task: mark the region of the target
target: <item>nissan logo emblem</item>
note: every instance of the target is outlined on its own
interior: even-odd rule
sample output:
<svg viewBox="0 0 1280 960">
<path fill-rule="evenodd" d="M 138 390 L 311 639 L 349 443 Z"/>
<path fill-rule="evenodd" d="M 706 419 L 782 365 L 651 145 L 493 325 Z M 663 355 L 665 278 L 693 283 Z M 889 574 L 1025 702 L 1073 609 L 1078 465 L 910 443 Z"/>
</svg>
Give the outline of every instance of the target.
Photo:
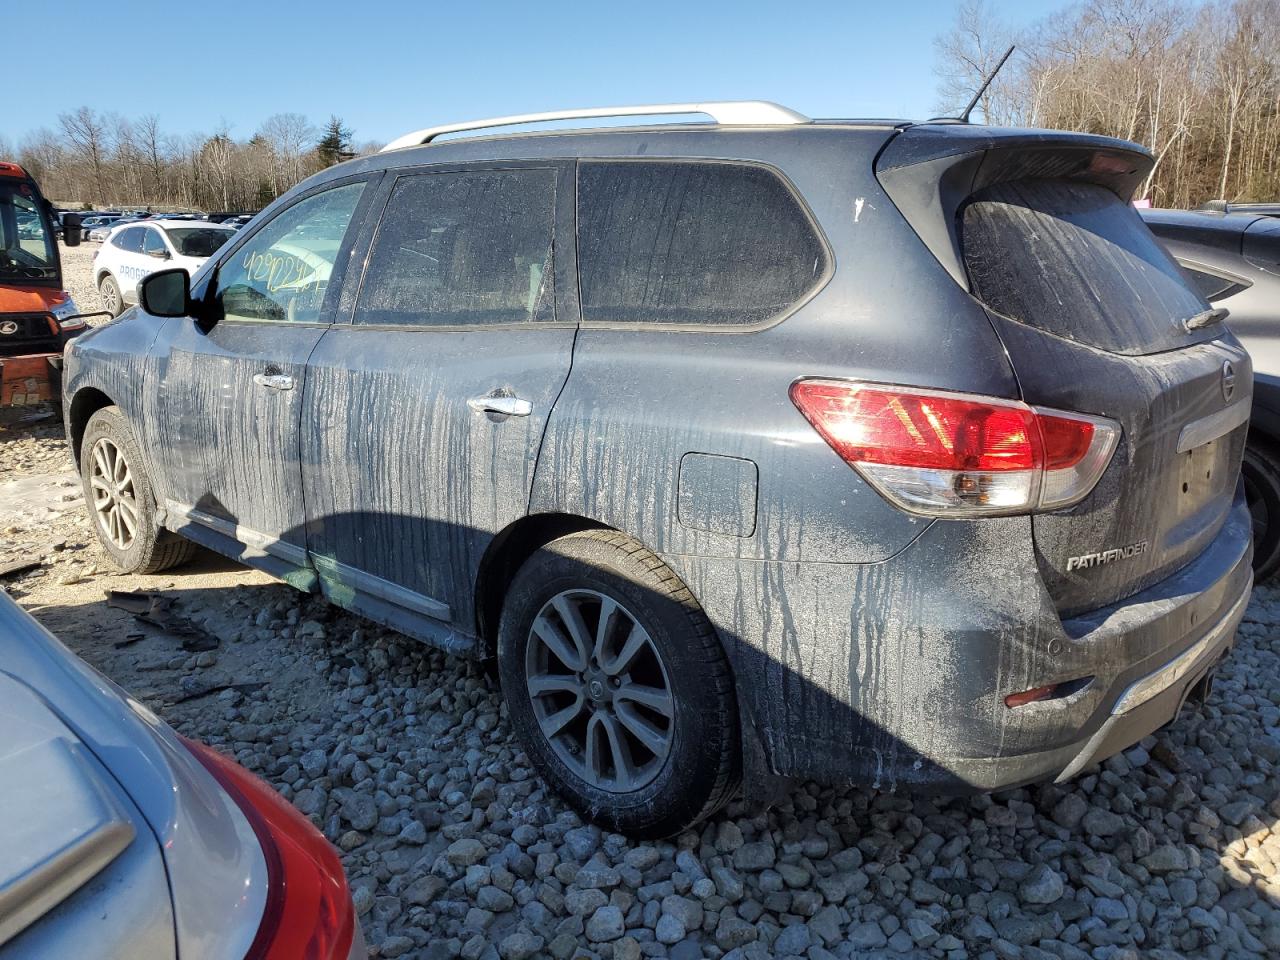
<svg viewBox="0 0 1280 960">
<path fill-rule="evenodd" d="M 0 335 L 12 335 L 18 331 L 18 324 L 13 321 L 0 322 Z"/>
<path fill-rule="evenodd" d="M 1234 366 L 1230 361 L 1224 361 L 1222 368 L 1222 378 L 1221 387 L 1224 399 L 1229 402 L 1234 394 L 1236 377 Z"/>
</svg>

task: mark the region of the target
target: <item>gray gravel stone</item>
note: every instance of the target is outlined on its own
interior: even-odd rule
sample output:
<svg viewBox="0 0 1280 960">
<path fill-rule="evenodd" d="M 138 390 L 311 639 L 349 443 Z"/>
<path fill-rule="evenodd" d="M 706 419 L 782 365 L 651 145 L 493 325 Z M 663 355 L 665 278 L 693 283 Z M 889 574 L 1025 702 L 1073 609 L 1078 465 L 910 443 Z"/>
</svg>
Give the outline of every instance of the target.
<svg viewBox="0 0 1280 960">
<path fill-rule="evenodd" d="M 624 917 L 622 912 L 616 905 L 607 905 L 598 909 L 586 923 L 585 932 L 588 939 L 593 942 L 605 942 L 615 940 L 621 937 L 625 930 Z"/>
</svg>

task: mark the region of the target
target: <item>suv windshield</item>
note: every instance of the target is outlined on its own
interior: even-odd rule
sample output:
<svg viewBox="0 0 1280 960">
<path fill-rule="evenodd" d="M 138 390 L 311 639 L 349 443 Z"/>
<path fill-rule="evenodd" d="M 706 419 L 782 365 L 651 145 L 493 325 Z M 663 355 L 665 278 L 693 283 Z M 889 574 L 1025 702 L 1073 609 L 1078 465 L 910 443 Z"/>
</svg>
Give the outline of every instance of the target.
<svg viewBox="0 0 1280 960">
<path fill-rule="evenodd" d="M 231 230 L 204 228 L 182 228 L 180 229 L 168 229 L 166 233 L 180 255 L 194 257 L 209 257 L 235 233 Z"/>
<path fill-rule="evenodd" d="M 38 195 L 29 183 L 0 181 L 0 279 L 51 279 L 57 276 L 57 261 L 52 239 L 40 210 Z"/>
</svg>

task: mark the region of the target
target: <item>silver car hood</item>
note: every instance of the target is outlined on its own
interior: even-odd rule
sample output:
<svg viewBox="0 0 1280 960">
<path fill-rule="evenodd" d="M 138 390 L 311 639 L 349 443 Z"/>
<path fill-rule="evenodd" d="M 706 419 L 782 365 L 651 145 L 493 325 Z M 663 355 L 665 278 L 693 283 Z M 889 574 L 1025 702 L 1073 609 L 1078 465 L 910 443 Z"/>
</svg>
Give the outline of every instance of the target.
<svg viewBox="0 0 1280 960">
<path fill-rule="evenodd" d="M 179 955 L 215 959 L 244 957 L 257 931 L 265 903 L 267 883 L 266 863 L 252 828 L 240 810 L 167 725 L 126 692 L 90 668 L 0 591 L 0 684 L 0 756 L 20 754 L 23 736 L 33 742 L 60 738 L 67 746 L 45 748 L 63 757 L 40 760 L 51 768 L 63 764 L 62 776 L 75 781 L 84 792 L 117 785 L 120 807 L 132 806 L 137 836 L 124 852 L 145 847 L 138 839 L 147 835 L 162 857 L 172 896 L 172 920 L 168 941 Z M 86 792 L 81 817 L 83 852 L 91 864 L 103 859 L 120 840 L 119 827 L 109 825 L 120 814 L 99 798 L 96 814 Z M 30 732 L 14 735 L 18 725 L 9 721 L 9 692 L 24 689 L 38 705 L 25 708 L 23 716 L 33 720 Z M 27 860 L 35 865 L 42 855 L 56 857 L 57 836 L 33 843 Z M 96 782 L 88 779 L 86 763 L 102 771 Z M 0 775 L 0 792 L 7 792 L 11 781 L 6 772 Z M 37 731 L 57 729 L 63 733 L 46 735 Z M 97 831 L 89 824 L 95 815 L 99 820 Z M 134 956 L 163 956 L 142 951 Z"/>
</svg>

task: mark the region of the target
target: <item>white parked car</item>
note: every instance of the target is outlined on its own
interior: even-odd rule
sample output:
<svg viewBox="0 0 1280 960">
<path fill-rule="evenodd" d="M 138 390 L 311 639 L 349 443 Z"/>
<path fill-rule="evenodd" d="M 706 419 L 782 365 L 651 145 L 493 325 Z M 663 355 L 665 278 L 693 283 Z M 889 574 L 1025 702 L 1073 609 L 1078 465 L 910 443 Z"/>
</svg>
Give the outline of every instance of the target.
<svg viewBox="0 0 1280 960">
<path fill-rule="evenodd" d="M 129 223 L 116 228 L 110 233 L 94 260 L 94 278 L 106 308 L 116 317 L 129 305 L 137 302 L 137 285 L 142 278 L 159 270 L 180 267 L 192 274 L 224 243 L 235 235 L 235 230 L 205 221 L 181 219 L 166 219 Z"/>
</svg>

